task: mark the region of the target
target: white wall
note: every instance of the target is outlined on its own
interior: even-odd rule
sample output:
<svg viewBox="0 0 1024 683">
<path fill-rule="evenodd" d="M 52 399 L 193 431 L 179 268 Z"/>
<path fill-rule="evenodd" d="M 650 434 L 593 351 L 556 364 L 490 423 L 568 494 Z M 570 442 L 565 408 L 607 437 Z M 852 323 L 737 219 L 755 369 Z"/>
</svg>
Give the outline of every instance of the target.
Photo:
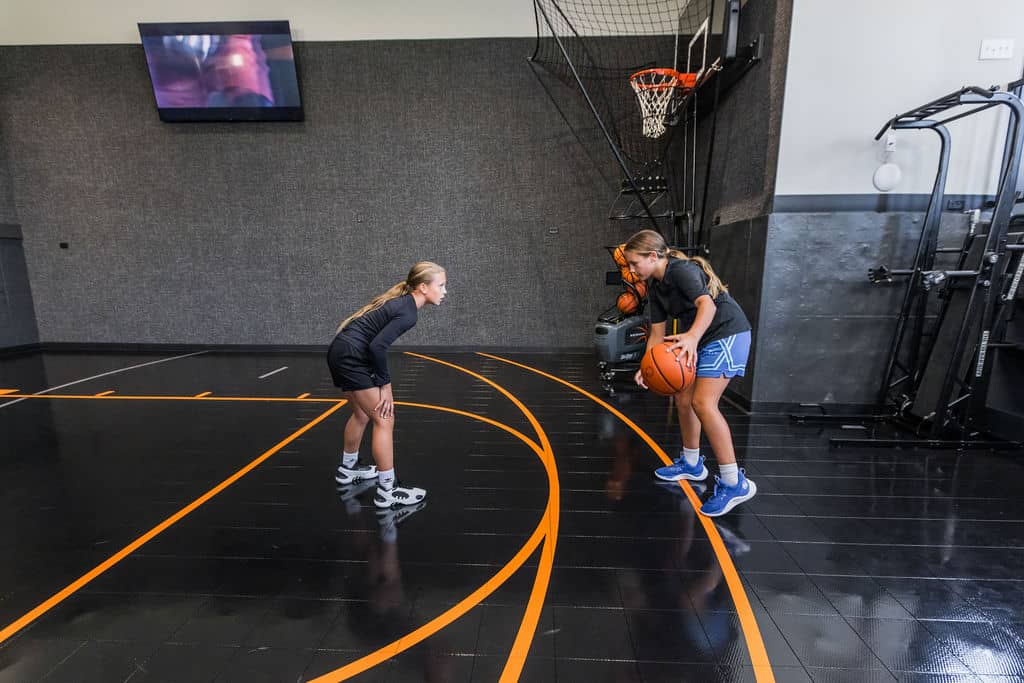
<svg viewBox="0 0 1024 683">
<path fill-rule="evenodd" d="M 310 41 L 498 37 L 536 36 L 533 6 L 529 0 L 175 0 L 0 0 L 0 45 L 140 43 L 137 22 L 249 20 L 290 20 L 294 40 Z"/>
<path fill-rule="evenodd" d="M 872 139 L 888 118 L 966 86 L 1003 84 L 1021 77 L 1024 60 L 1024 0 L 972 0 L 966 3 L 947 0 L 793 0 L 794 4 L 776 190 L 777 195 L 877 194 L 870 178 L 882 160 L 881 143 Z M 998 141 L 1006 126 L 989 111 L 967 120 L 950 124 L 953 142 L 948 194 L 982 194 L 994 192 L 1001 149 Z M 894 193 L 930 193 L 936 172 L 937 136 L 930 132 L 904 131 L 897 134 L 897 150 L 893 160 L 900 165 L 904 176 Z M 982 38 L 1007 38 L 1015 40 L 1013 59 L 997 61 L 977 60 Z"/>
</svg>

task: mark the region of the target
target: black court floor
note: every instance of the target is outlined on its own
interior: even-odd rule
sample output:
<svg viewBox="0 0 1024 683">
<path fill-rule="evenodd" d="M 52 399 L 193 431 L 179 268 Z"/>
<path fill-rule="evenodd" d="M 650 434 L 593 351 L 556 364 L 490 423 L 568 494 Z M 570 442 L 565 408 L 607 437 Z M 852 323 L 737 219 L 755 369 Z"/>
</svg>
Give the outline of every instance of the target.
<svg viewBox="0 0 1024 683">
<path fill-rule="evenodd" d="M 396 461 L 400 479 L 429 490 L 422 508 L 379 514 L 370 501 L 373 489 L 337 486 L 333 479 L 348 409 L 338 403 L 321 354 L 200 353 L 187 355 L 49 353 L 0 359 L 0 514 L 0 681 L 675 681 L 1024 681 L 1024 454 L 828 448 L 832 428 L 790 423 L 784 416 L 729 415 L 741 464 L 760 489 L 755 500 L 713 523 L 694 513 L 704 488 L 657 484 L 650 472 L 679 447 L 673 412 L 664 399 L 629 391 L 601 393 L 592 357 L 519 354 L 497 358 L 473 354 L 392 355 L 397 410 Z"/>
</svg>

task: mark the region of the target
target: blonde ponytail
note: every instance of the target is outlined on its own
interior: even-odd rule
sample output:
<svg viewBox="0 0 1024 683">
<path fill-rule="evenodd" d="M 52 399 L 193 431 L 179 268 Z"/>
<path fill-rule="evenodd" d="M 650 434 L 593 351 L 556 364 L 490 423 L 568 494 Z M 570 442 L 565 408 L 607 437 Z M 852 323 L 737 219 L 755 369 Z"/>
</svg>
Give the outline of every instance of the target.
<svg viewBox="0 0 1024 683">
<path fill-rule="evenodd" d="M 384 305 L 388 301 L 394 299 L 409 293 L 409 289 L 406 282 L 399 282 L 394 285 L 383 293 L 377 296 L 369 303 L 342 321 L 337 329 L 336 333 L 340 332 L 350 323 L 357 318 Z"/>
<path fill-rule="evenodd" d="M 712 299 L 716 299 L 720 294 L 728 292 L 728 288 L 720 279 L 706 259 L 696 256 L 690 257 L 678 249 L 670 249 L 661 234 L 653 230 L 643 230 L 633 235 L 626 243 L 624 251 L 642 254 L 654 253 L 660 258 L 666 258 L 670 257 L 682 260 L 691 260 L 695 262 L 701 267 L 708 279 L 707 290 Z"/>
<path fill-rule="evenodd" d="M 697 263 L 704 271 L 708 279 L 708 292 L 712 299 L 716 299 L 721 293 L 728 293 L 728 286 L 722 282 L 707 260 L 698 256 L 693 256 L 688 259 Z"/>
<path fill-rule="evenodd" d="M 337 329 L 336 334 L 340 332 L 354 320 L 369 312 L 379 308 L 389 301 L 412 292 L 421 284 L 432 282 L 435 276 L 445 272 L 443 268 L 434 262 L 422 261 L 415 264 L 410 270 L 405 281 L 397 283 L 341 322 Z"/>
</svg>

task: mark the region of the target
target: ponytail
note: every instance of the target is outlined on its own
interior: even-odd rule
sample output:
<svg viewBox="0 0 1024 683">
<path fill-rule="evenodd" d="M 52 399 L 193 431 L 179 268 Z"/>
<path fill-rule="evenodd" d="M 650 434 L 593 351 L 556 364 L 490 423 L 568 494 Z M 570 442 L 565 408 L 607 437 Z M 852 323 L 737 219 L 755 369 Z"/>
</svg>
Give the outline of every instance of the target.
<svg viewBox="0 0 1024 683">
<path fill-rule="evenodd" d="M 420 261 L 412 266 L 405 280 L 394 285 L 386 291 L 376 297 L 369 303 L 342 321 L 337 329 L 336 334 L 339 333 L 355 319 L 382 306 L 390 300 L 412 293 L 421 284 L 430 284 L 436 276 L 445 272 L 444 268 L 435 263 L 428 261 Z"/>
<path fill-rule="evenodd" d="M 396 284 L 383 293 L 377 296 L 369 303 L 342 321 L 337 329 L 336 334 L 341 332 L 347 325 L 357 318 L 384 305 L 388 301 L 394 299 L 409 293 L 411 290 L 405 281 Z"/>
<path fill-rule="evenodd" d="M 698 256 L 693 256 L 688 259 L 697 263 L 704 271 L 708 279 L 708 292 L 712 299 L 716 299 L 722 293 L 728 293 L 728 286 L 722 282 L 707 260 Z"/>
<path fill-rule="evenodd" d="M 643 254 L 654 253 L 660 258 L 672 257 L 681 260 L 690 260 L 695 262 L 701 267 L 708 279 L 707 290 L 712 299 L 716 299 L 720 294 L 728 292 L 728 288 L 720 279 L 706 259 L 696 256 L 690 257 L 678 249 L 670 249 L 661 234 L 653 230 L 643 230 L 633 235 L 626 243 L 623 250 Z"/>
</svg>

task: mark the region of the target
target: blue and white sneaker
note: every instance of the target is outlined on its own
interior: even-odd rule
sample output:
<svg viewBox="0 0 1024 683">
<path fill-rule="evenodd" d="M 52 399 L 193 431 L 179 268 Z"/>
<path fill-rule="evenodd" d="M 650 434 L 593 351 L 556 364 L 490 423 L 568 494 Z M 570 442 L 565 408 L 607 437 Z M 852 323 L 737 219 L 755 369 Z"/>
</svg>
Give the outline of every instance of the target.
<svg viewBox="0 0 1024 683">
<path fill-rule="evenodd" d="M 726 486 L 719 477 L 715 476 L 715 487 L 712 495 L 703 505 L 700 510 L 701 514 L 711 517 L 717 517 L 725 514 L 741 503 L 751 499 L 756 495 L 757 489 L 755 483 L 745 477 L 745 471 L 740 469 L 738 475 L 738 483 L 734 486 Z"/>
<path fill-rule="evenodd" d="M 708 476 L 708 470 L 705 465 L 705 458 L 700 456 L 696 465 L 692 467 L 687 464 L 684 457 L 680 456 L 672 465 L 667 466 L 656 469 L 654 473 L 656 477 L 664 481 L 670 481 L 674 482 L 682 480 L 697 481 L 704 481 Z"/>
</svg>

